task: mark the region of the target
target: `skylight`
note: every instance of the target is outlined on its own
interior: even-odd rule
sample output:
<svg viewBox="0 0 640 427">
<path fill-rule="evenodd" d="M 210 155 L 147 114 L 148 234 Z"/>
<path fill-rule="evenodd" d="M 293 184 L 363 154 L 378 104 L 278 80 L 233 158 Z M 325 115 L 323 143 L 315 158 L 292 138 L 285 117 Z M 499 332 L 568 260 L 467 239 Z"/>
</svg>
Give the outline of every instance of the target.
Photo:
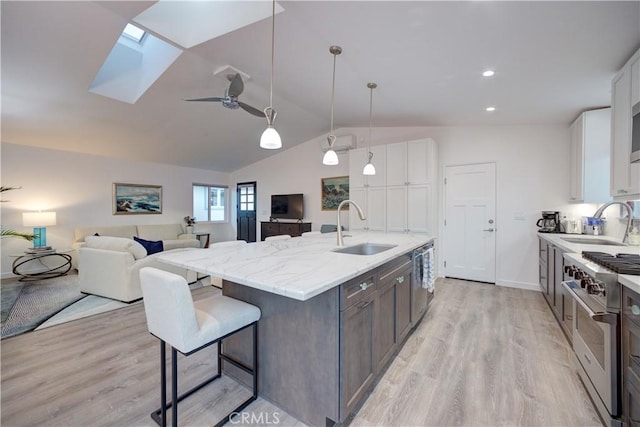
<svg viewBox="0 0 640 427">
<path fill-rule="evenodd" d="M 122 33 L 122 35 L 138 43 L 140 43 L 146 32 L 140 28 L 132 24 L 128 23 L 124 29 Z"/>
<path fill-rule="evenodd" d="M 145 92 L 168 68 L 181 54 L 182 50 L 132 25 L 127 25 L 127 27 L 119 37 L 98 73 L 89 87 L 90 92 L 128 103 L 134 104 Z M 132 35 L 128 32 L 131 28 L 137 31 Z"/>
</svg>

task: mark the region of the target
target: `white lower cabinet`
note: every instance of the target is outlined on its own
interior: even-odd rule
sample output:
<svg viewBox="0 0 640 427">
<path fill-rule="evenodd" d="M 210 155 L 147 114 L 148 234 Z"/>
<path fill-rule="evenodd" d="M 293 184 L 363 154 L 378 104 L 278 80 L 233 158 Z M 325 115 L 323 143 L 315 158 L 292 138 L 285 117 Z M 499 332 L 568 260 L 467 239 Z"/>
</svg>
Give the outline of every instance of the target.
<svg viewBox="0 0 640 427">
<path fill-rule="evenodd" d="M 406 186 L 393 186 L 386 188 L 387 206 L 386 205 L 387 213 L 386 211 L 387 219 L 387 231 L 392 232 L 407 232 L 407 201 L 408 199 Z"/>
<path fill-rule="evenodd" d="M 393 232 L 436 233 L 431 228 L 431 222 L 434 216 L 433 207 L 431 185 L 409 185 L 401 186 L 387 187 L 387 210 L 386 214 L 387 222 L 387 231 Z"/>
<path fill-rule="evenodd" d="M 357 210 L 353 207 L 349 207 L 349 228 L 353 230 L 386 231 L 386 214 L 385 210 L 386 202 L 386 187 L 361 187 L 359 188 L 351 188 L 349 198 L 357 203 L 364 211 L 366 218 L 363 222 L 359 217 Z"/>
<path fill-rule="evenodd" d="M 407 231 L 415 233 L 428 233 L 432 235 L 436 235 L 435 222 L 435 204 L 433 196 L 433 185 L 409 185 L 407 188 Z"/>
</svg>

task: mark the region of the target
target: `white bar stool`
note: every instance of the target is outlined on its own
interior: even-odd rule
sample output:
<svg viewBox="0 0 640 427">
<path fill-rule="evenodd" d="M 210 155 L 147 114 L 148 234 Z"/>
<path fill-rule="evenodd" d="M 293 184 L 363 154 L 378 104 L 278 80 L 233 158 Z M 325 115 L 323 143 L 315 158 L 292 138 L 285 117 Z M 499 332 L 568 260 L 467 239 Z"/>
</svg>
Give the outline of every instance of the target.
<svg viewBox="0 0 640 427">
<path fill-rule="evenodd" d="M 194 303 L 186 280 L 181 276 L 151 267 L 145 267 L 140 270 L 140 278 L 144 305 L 149 332 L 160 340 L 161 390 L 161 407 L 150 415 L 161 426 L 166 426 L 167 409 L 172 408 L 172 426 L 177 426 L 177 407 L 179 402 L 213 381 L 221 377 L 221 360 L 228 362 L 251 375 L 253 380 L 253 392 L 251 397 L 243 402 L 215 425 L 220 427 L 227 422 L 233 414 L 239 412 L 257 398 L 258 363 L 257 346 L 257 323 L 261 315 L 260 309 L 248 303 L 224 296 L 218 295 L 201 300 Z M 179 396 L 177 389 L 177 350 L 187 356 L 218 342 L 218 362 L 217 374 Z M 222 340 L 248 327 L 252 327 L 253 337 L 253 358 L 251 367 L 222 353 Z M 172 355 L 172 393 L 171 402 L 166 401 L 166 344 L 170 344 Z"/>
</svg>

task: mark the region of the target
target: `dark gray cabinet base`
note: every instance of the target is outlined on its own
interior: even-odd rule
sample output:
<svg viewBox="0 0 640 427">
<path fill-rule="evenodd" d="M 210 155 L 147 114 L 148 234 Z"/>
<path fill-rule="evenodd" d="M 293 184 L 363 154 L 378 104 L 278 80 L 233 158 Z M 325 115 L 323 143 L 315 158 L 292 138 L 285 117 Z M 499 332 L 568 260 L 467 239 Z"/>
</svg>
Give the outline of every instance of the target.
<svg viewBox="0 0 640 427">
<path fill-rule="evenodd" d="M 258 326 L 259 371 L 258 386 L 259 395 L 309 425 L 322 426 L 343 423 L 360 405 L 399 350 L 408 334 L 406 313 L 410 313 L 411 304 L 410 293 L 406 290 L 410 277 L 409 272 L 398 272 L 398 266 L 410 259 L 407 254 L 384 265 L 306 301 L 300 301 L 226 281 L 223 282 L 223 294 L 259 306 L 262 313 Z M 248 363 L 251 355 L 250 334 L 237 334 L 224 342 L 225 352 Z M 386 285 L 387 292 L 378 296 L 378 277 L 386 272 L 395 271 L 392 280 L 396 285 Z M 224 372 L 249 385 L 249 380 L 243 372 L 230 365 L 223 365 Z M 398 283 L 397 277 L 406 277 Z"/>
</svg>

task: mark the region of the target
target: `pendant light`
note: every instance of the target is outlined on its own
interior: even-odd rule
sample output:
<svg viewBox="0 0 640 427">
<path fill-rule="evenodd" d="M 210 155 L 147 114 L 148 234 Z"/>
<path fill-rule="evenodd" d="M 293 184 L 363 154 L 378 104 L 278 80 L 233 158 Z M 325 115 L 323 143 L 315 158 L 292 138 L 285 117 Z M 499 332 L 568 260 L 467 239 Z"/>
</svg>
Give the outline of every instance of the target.
<svg viewBox="0 0 640 427">
<path fill-rule="evenodd" d="M 342 48 L 334 45 L 329 48 L 330 53 L 334 56 L 333 67 L 333 78 L 331 100 L 331 111 L 330 128 L 330 132 L 327 138 L 329 145 L 329 149 L 324 155 L 323 160 L 323 164 L 328 165 L 338 165 L 339 161 L 336 153 L 333 148 L 336 138 L 333 134 L 333 122 L 334 104 L 335 82 L 335 76 L 336 56 L 342 53 Z"/>
<path fill-rule="evenodd" d="M 364 166 L 363 171 L 363 175 L 375 175 L 376 171 L 374 166 L 371 162 L 373 155 L 371 151 L 371 140 L 372 118 L 372 103 L 373 89 L 377 88 L 377 84 L 372 82 L 371 82 L 366 85 L 370 90 L 370 117 L 369 130 L 368 153 L 368 163 Z"/>
<path fill-rule="evenodd" d="M 273 126 L 277 113 L 273 107 L 273 91 L 274 57 L 275 31 L 275 0 L 272 0 L 272 27 L 271 50 L 271 69 L 270 92 L 270 102 L 268 107 L 263 110 L 268 124 L 260 139 L 260 147 L 266 149 L 278 149 L 282 147 L 282 144 L 280 136 Z"/>
</svg>

